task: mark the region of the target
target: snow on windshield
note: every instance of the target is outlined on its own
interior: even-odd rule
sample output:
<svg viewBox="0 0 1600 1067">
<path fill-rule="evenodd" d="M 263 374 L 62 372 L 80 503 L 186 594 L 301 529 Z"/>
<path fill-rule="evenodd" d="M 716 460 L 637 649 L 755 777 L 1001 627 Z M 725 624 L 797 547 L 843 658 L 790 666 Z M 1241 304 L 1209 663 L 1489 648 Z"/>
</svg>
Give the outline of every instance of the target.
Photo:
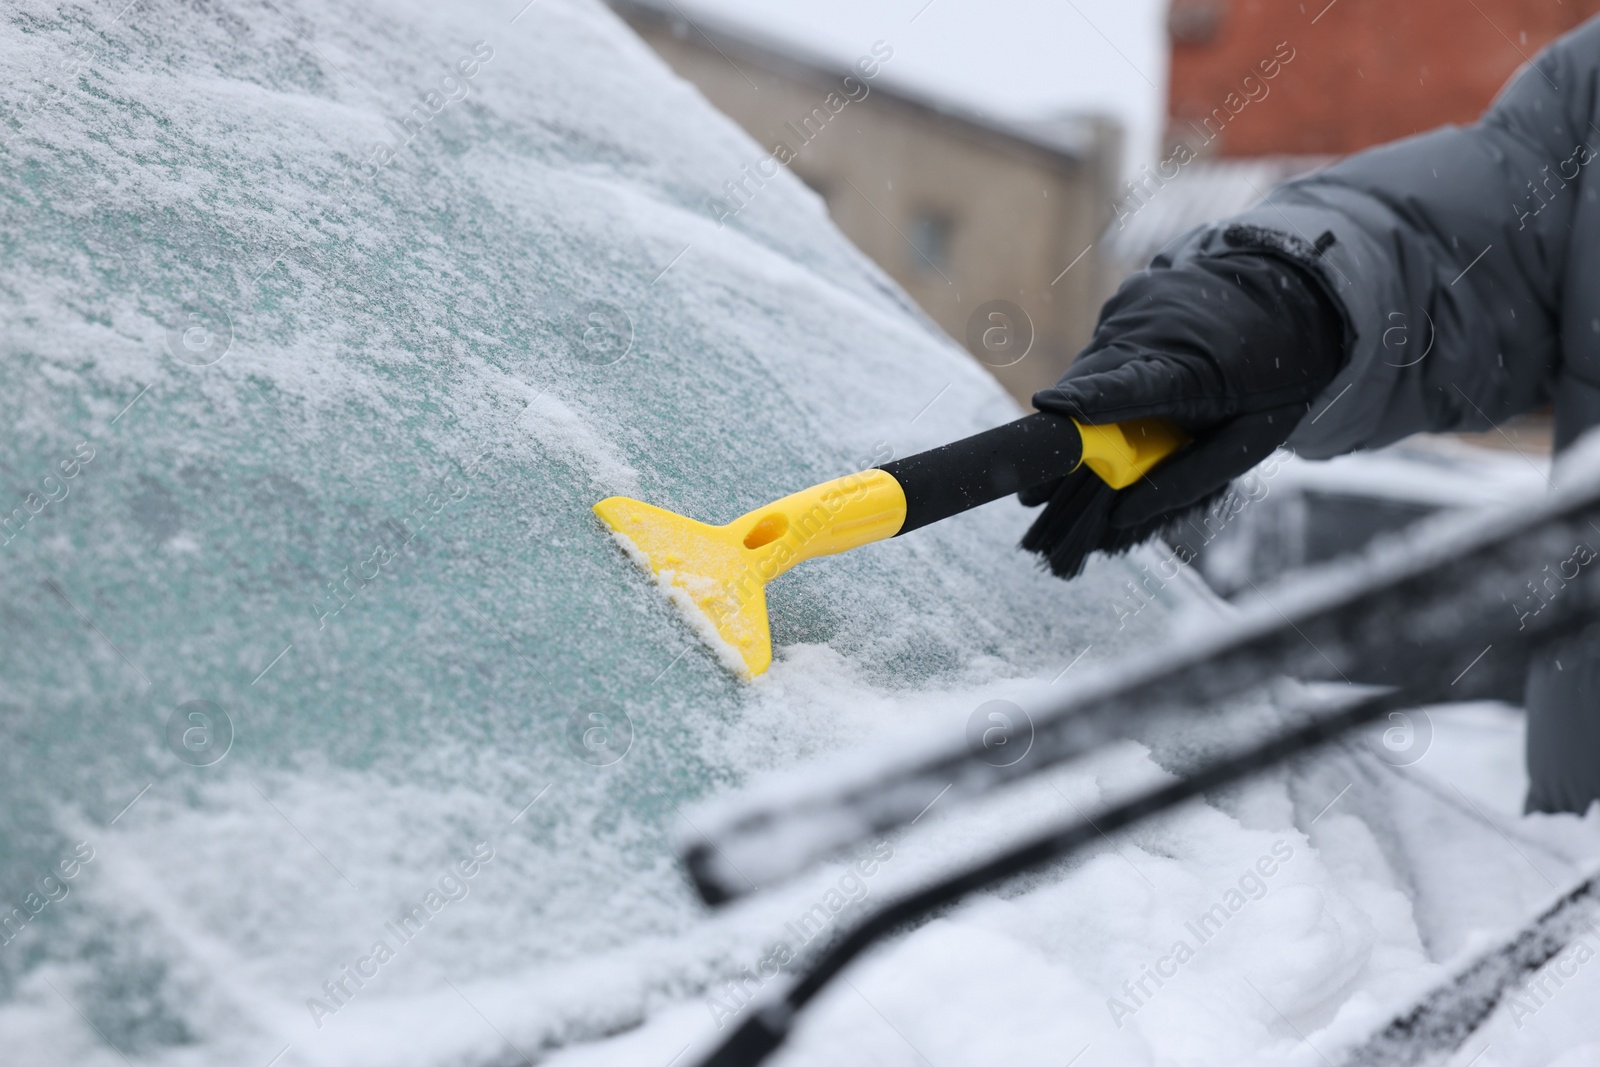
<svg viewBox="0 0 1600 1067">
<path fill-rule="evenodd" d="M 1160 771 L 1136 745 L 1003 803 L 930 818 L 904 838 L 710 919 L 693 900 L 670 848 L 687 803 L 919 721 L 961 722 L 988 700 L 1025 701 L 1165 634 L 1177 611 L 1218 611 L 1187 575 L 1161 580 L 1159 552 L 1097 566 L 1072 585 L 1046 579 L 1014 548 L 1028 515 L 1009 501 L 894 541 L 803 566 L 770 589 L 777 664 L 754 686 L 734 681 L 593 519 L 592 502 L 622 492 L 715 522 L 805 485 L 965 435 L 1017 414 L 1001 390 L 830 226 L 821 202 L 786 174 L 720 227 L 704 201 L 762 153 L 595 3 L 111 5 L 93 11 L 24 0 L 6 16 L 2 411 L 5 773 L 0 778 L 0 1036 L 22 1063 L 490 1064 L 554 1055 L 664 1063 L 742 1010 L 726 985 L 764 964 L 797 916 L 834 920 L 984 842 Z M 1408 866 L 1410 822 L 1376 830 L 1349 812 L 1384 814 L 1379 786 L 1317 825 L 1344 843 L 1330 865 L 1294 821 L 1341 783 L 1295 779 L 1250 789 L 923 930 L 857 977 L 940 1063 L 1056 1060 L 1093 1040 L 1148 1062 L 1170 1059 L 1212 991 L 1198 983 L 1111 1020 L 1106 1000 L 1166 950 L 1170 923 L 1285 847 L 1283 892 L 1236 919 L 1238 945 L 1193 967 L 1236 978 L 1256 945 L 1286 946 L 1264 990 L 1320 1026 L 1351 998 L 1392 993 L 1476 927 L 1453 911 L 1422 936 L 1406 895 L 1451 878 Z M 912 1061 L 894 1033 L 835 1000 L 793 1052 L 799 1060 Z M 1275 1016 L 1242 1000 L 1212 1049 L 1288 1048 Z M 1546 888 L 1514 864 L 1474 900 L 1524 906 Z M 852 1035 L 883 1054 L 840 1053 Z"/>
</svg>

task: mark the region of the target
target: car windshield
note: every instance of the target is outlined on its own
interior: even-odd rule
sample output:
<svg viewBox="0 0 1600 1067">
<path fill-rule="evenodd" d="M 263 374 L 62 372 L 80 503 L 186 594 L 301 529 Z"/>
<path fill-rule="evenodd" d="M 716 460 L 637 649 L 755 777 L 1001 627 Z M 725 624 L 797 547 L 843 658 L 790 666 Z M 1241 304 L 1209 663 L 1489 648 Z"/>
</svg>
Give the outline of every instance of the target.
<svg viewBox="0 0 1600 1067">
<path fill-rule="evenodd" d="M 737 970 L 771 934 L 773 912 L 707 921 L 674 859 L 689 804 L 898 727 L 952 717 L 1156 641 L 1174 609 L 1206 600 L 1190 580 L 1152 579 L 1145 556 L 1099 564 L 1072 586 L 1046 577 L 1016 546 L 1029 515 L 1008 500 L 885 544 L 806 564 L 769 588 L 776 665 L 755 684 L 735 679 L 589 511 L 599 498 L 623 493 L 716 523 L 796 489 L 963 436 L 1020 414 L 996 383 L 830 225 L 823 202 L 789 174 L 767 182 L 739 217 L 720 221 L 705 203 L 758 149 L 597 5 L 280 5 L 225 12 L 181 7 L 4 19 L 4 66 L 33 92 L 6 127 L 3 409 L 4 774 L 0 776 L 0 899 L 9 915 L 0 952 L 0 1029 L 29 1062 L 258 1062 L 338 1064 L 500 1062 L 507 1052 L 454 988 L 532 1051 L 611 1034 Z"/>
</svg>

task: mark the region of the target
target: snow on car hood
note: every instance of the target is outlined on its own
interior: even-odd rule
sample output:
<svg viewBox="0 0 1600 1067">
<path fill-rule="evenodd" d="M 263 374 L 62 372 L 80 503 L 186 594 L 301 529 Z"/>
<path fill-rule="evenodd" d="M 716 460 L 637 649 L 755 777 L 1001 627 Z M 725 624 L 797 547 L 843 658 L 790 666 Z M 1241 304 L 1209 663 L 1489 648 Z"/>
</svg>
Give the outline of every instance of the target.
<svg viewBox="0 0 1600 1067">
<path fill-rule="evenodd" d="M 851 907 L 1065 806 L 1034 791 L 951 817 L 937 810 L 872 869 L 832 867 L 715 918 L 695 904 L 670 851 L 688 802 L 920 720 L 961 723 L 986 700 L 1026 701 L 1165 632 L 1176 609 L 1212 610 L 1188 578 L 1150 579 L 1157 555 L 1100 564 L 1072 585 L 1047 580 L 1014 546 L 1028 516 L 1008 501 L 908 537 L 802 567 L 770 589 L 778 663 L 754 686 L 733 681 L 592 518 L 592 502 L 622 492 L 716 522 L 799 487 L 961 436 L 1017 414 L 1000 389 L 830 226 L 821 202 L 788 174 L 766 183 L 748 208 L 721 226 L 704 202 L 762 153 L 595 3 L 138 5 L 67 9 L 25 0 L 4 17 L 3 415 L 4 773 L 0 777 L 0 1039 L 25 1063 L 491 1064 L 558 1054 L 618 1059 L 632 1040 L 672 1053 L 715 1034 L 728 982 L 763 966 L 791 921 Z M 1289 1010 L 1330 1013 L 1367 966 L 1392 985 L 1425 959 L 1403 893 L 1377 874 L 1338 881 L 1294 825 L 1297 803 L 1283 781 L 1051 874 L 1022 896 L 985 898 L 1013 933 L 925 928 L 884 969 L 1043 975 L 1022 999 L 999 995 L 1018 1049 L 1074 1052 L 1019 1020 L 1104 1030 L 1107 997 L 1156 945 L 1153 909 L 1209 900 L 1281 840 L 1309 864 L 1267 931 L 1308 944 Z M 1052 786 L 1070 806 L 1161 770 L 1131 744 Z M 1175 995 L 1113 1032 L 1145 1059 L 1167 1057 L 1192 996 Z M 907 1017 L 933 1051 L 963 1016 L 918 985 Z M 1185 887 L 1163 905 L 1116 870 L 1131 859 L 1153 884 Z M 1512 874 L 1487 897 L 1522 905 L 1544 887 Z M 1274 1021 L 1255 1006 L 1241 1047 L 1267 1047 Z M 823 1062 L 847 1028 L 796 1046 L 804 1062 Z M 952 1063 L 994 1051 L 970 1040 L 945 1046 Z M 1438 935 L 1453 952 L 1469 922 Z"/>
</svg>

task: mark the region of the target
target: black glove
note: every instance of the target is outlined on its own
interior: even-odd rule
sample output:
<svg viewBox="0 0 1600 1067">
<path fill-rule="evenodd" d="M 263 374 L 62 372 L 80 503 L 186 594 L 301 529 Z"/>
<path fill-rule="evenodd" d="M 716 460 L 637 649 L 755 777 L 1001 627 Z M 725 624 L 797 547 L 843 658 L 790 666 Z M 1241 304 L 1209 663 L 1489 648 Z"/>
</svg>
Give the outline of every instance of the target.
<svg viewBox="0 0 1600 1067">
<path fill-rule="evenodd" d="M 1097 424 L 1160 416 L 1181 425 L 1194 440 L 1135 485 L 1113 492 L 1086 469 L 1018 494 L 1024 504 L 1050 503 L 1023 540 L 1023 546 L 1046 556 L 1054 573 L 1067 578 L 1077 574 L 1090 551 L 1122 552 L 1215 501 L 1233 480 L 1268 456 L 1287 439 L 1314 399 L 1334 378 L 1345 359 L 1345 328 L 1340 312 L 1310 267 L 1284 251 L 1257 248 L 1168 265 L 1161 260 L 1127 280 L 1103 309 L 1093 339 L 1056 386 L 1034 395 L 1035 407 Z M 1319 254 L 1307 243 L 1301 257 Z"/>
</svg>

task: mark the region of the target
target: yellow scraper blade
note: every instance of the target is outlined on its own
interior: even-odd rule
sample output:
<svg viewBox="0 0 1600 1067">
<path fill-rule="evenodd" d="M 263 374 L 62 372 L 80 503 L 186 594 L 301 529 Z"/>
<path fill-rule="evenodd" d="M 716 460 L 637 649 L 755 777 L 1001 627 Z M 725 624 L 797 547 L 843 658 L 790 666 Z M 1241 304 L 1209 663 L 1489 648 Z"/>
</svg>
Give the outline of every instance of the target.
<svg viewBox="0 0 1600 1067">
<path fill-rule="evenodd" d="M 895 535 L 905 518 L 905 496 L 899 484 L 887 471 L 872 469 L 840 478 L 785 497 L 722 526 L 711 526 L 631 498 L 612 497 L 595 504 L 593 510 L 656 578 L 708 642 L 736 672 L 751 678 L 766 671 L 772 658 L 765 584 L 802 560 L 835 553 Z"/>
<path fill-rule="evenodd" d="M 746 580 L 741 594 L 739 579 L 747 567 L 740 536 L 729 526 L 710 526 L 643 502 L 623 497 L 611 497 L 593 506 L 596 514 L 632 548 L 635 558 L 659 580 L 699 630 L 709 626 L 718 640 L 707 642 L 727 660 L 734 653 L 743 669 L 738 672 L 750 678 L 765 671 L 772 658 L 763 582 Z"/>
</svg>

